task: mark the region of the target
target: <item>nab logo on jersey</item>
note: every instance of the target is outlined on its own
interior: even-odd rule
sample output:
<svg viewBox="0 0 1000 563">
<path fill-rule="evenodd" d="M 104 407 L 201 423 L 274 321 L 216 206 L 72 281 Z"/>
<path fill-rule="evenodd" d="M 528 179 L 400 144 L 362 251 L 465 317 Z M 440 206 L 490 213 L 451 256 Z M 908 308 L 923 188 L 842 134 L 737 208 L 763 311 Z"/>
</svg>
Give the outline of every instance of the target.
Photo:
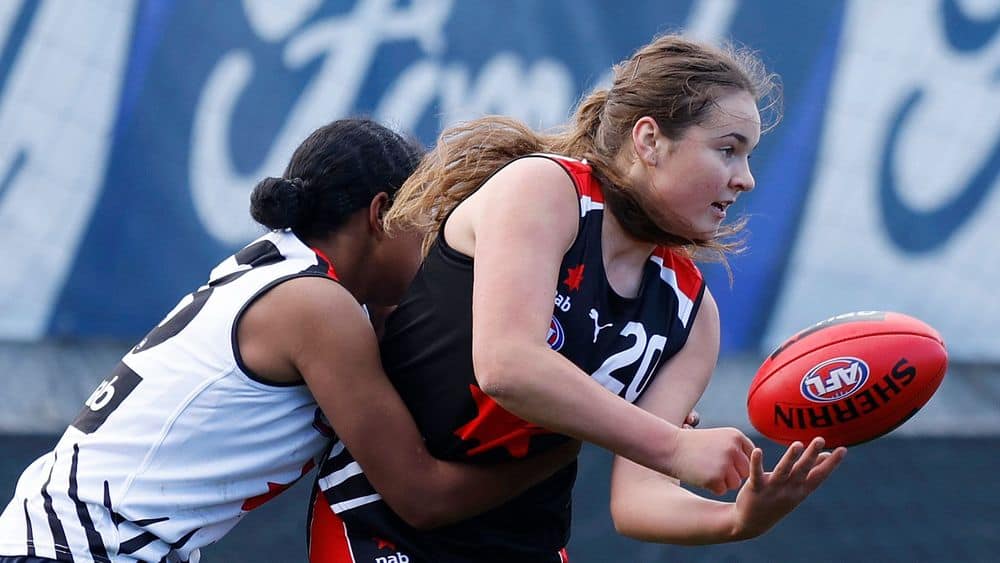
<svg viewBox="0 0 1000 563">
<path fill-rule="evenodd" d="M 801 384 L 801 393 L 807 399 L 814 402 L 823 403 L 833 402 L 849 396 L 860 390 L 866 382 L 869 376 L 869 367 L 863 360 L 852 357 L 839 357 L 822 362 L 811 369 L 803 378 Z"/>
<path fill-rule="evenodd" d="M 565 336 L 563 328 L 556 317 L 553 315 L 547 335 L 547 342 L 551 349 L 558 352 L 562 347 L 565 340 Z"/>
<path fill-rule="evenodd" d="M 104 380 L 86 401 L 83 408 L 71 425 L 81 431 L 88 434 L 98 429 L 117 408 L 122 402 L 143 380 L 140 376 L 123 363 L 119 363 L 109 378 Z"/>
</svg>

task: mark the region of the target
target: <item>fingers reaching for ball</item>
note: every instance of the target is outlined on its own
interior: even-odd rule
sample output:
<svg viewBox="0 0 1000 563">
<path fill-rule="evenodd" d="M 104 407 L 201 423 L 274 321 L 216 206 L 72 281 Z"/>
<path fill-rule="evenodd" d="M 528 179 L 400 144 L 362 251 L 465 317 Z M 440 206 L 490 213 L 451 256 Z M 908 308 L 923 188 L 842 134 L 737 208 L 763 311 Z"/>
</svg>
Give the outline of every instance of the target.
<svg viewBox="0 0 1000 563">
<path fill-rule="evenodd" d="M 750 457 L 750 477 L 738 494 L 734 505 L 737 537 L 744 539 L 761 534 L 790 512 L 813 492 L 834 470 L 844 458 L 847 449 L 841 447 L 831 451 L 823 451 L 826 441 L 822 438 L 813 438 L 807 445 L 797 441 L 790 444 L 771 472 L 765 471 L 763 465 L 763 452 L 755 447 Z"/>
<path fill-rule="evenodd" d="M 822 483 L 842 461 L 846 454 L 846 448 L 839 447 L 832 451 L 824 451 L 825 439 L 821 437 L 814 437 L 807 446 L 797 441 L 792 443 L 769 475 L 771 483 L 775 484 L 783 482 L 802 487 L 808 494 Z"/>
<path fill-rule="evenodd" d="M 818 437 L 812 440 L 792 467 L 790 476 L 794 479 L 804 480 L 807 476 L 810 470 L 814 467 L 818 460 L 818 457 L 822 451 L 825 445 L 825 439 Z"/>
<path fill-rule="evenodd" d="M 772 479 L 785 479 L 789 476 L 796 461 L 802 453 L 804 448 L 801 442 L 796 441 L 789 446 L 782 457 L 776 465 L 770 475 Z"/>
<path fill-rule="evenodd" d="M 846 455 L 847 449 L 843 447 L 839 447 L 831 452 L 824 452 L 819 455 L 818 460 L 808 472 L 806 480 L 811 489 L 818 487 L 834 470 L 842 461 Z"/>
<path fill-rule="evenodd" d="M 750 472 L 748 484 L 752 489 L 760 486 L 764 479 L 763 458 L 763 450 L 755 447 L 750 456 Z"/>
</svg>

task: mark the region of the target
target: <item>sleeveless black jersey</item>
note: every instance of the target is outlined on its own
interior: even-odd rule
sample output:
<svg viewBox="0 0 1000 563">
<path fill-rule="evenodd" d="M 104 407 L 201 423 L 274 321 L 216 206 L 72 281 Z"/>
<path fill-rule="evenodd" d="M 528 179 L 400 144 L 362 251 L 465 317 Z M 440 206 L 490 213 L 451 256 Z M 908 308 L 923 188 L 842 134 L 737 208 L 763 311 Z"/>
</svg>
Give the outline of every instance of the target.
<svg viewBox="0 0 1000 563">
<path fill-rule="evenodd" d="M 440 233 L 399 308 L 389 317 L 381 346 L 384 367 L 412 413 L 434 457 L 486 464 L 528 456 L 563 442 L 566 438 L 524 421 L 507 412 L 480 390 L 474 377 L 472 358 L 473 259 L 451 248 Z M 554 156 L 534 155 L 555 160 L 571 176 L 580 197 L 580 220 L 577 238 L 562 260 L 547 344 L 588 373 L 610 391 L 634 402 L 656 375 L 658 367 L 684 347 L 704 290 L 702 275 L 686 254 L 657 247 L 646 265 L 637 297 L 622 298 L 610 287 L 604 269 L 601 246 L 603 196 L 587 162 Z M 331 486 L 320 485 L 325 503 L 333 507 L 337 530 L 313 528 L 312 534 L 344 533 L 356 561 L 396 555 L 398 560 L 443 562 L 474 561 L 559 562 L 569 538 L 571 492 L 576 473 L 575 463 L 502 506 L 468 520 L 430 532 L 417 532 L 398 519 L 380 499 L 358 505 L 352 499 L 371 498 L 373 491 L 360 473 Z M 349 453 L 341 448 L 320 467 L 320 480 L 352 463 Z"/>
</svg>

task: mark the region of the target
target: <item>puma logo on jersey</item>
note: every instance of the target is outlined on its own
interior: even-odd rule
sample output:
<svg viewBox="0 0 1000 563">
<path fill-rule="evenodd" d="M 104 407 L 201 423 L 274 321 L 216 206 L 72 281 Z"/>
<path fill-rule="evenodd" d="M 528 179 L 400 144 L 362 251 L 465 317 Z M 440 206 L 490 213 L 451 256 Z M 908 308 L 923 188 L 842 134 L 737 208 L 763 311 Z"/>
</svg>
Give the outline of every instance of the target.
<svg viewBox="0 0 1000 563">
<path fill-rule="evenodd" d="M 599 314 L 597 310 L 591 307 L 589 314 L 590 318 L 594 321 L 595 328 L 594 329 L 593 339 L 593 343 L 596 343 L 598 336 L 600 331 L 606 328 L 613 326 L 613 323 L 608 323 L 603 325 L 599 325 Z"/>
<path fill-rule="evenodd" d="M 565 296 L 557 293 L 554 302 L 555 306 L 560 310 L 564 312 L 568 312 L 571 307 L 571 301 L 569 295 Z"/>
</svg>

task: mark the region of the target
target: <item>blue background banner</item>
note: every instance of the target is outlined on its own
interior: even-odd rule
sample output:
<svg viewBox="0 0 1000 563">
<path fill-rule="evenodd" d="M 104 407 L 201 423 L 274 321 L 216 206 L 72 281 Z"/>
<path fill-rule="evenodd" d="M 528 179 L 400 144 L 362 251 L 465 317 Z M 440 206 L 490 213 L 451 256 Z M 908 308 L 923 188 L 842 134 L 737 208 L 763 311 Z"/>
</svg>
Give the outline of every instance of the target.
<svg viewBox="0 0 1000 563">
<path fill-rule="evenodd" d="M 758 188 L 740 200 L 738 211 L 751 215 L 750 253 L 733 258 L 734 286 L 719 266 L 704 266 L 723 317 L 723 353 L 758 354 L 798 328 L 847 310 L 897 309 L 926 319 L 942 331 L 958 359 L 1000 361 L 1000 307 L 991 289 L 1000 279 L 1000 260 L 987 225 L 1000 215 L 998 192 L 1000 9 L 972 9 L 955 0 L 875 3 L 754 1 L 629 2 L 628 7 L 596 0 L 479 2 L 362 0 L 356 2 L 144 0 L 109 3 L 8 2 L 0 11 L 0 232 L 5 238 L 6 271 L 0 274 L 0 338 L 30 341 L 54 337 L 135 339 L 145 333 L 184 294 L 198 286 L 212 266 L 259 233 L 247 214 L 248 193 L 261 177 L 280 174 L 294 147 L 316 126 L 342 116 L 368 113 L 430 144 L 447 124 L 486 113 L 510 114 L 540 128 L 564 123 L 580 95 L 608 79 L 608 68 L 658 33 L 683 30 L 693 36 L 748 45 L 782 78 L 785 102 L 782 122 L 763 139 L 753 159 Z"/>
</svg>

